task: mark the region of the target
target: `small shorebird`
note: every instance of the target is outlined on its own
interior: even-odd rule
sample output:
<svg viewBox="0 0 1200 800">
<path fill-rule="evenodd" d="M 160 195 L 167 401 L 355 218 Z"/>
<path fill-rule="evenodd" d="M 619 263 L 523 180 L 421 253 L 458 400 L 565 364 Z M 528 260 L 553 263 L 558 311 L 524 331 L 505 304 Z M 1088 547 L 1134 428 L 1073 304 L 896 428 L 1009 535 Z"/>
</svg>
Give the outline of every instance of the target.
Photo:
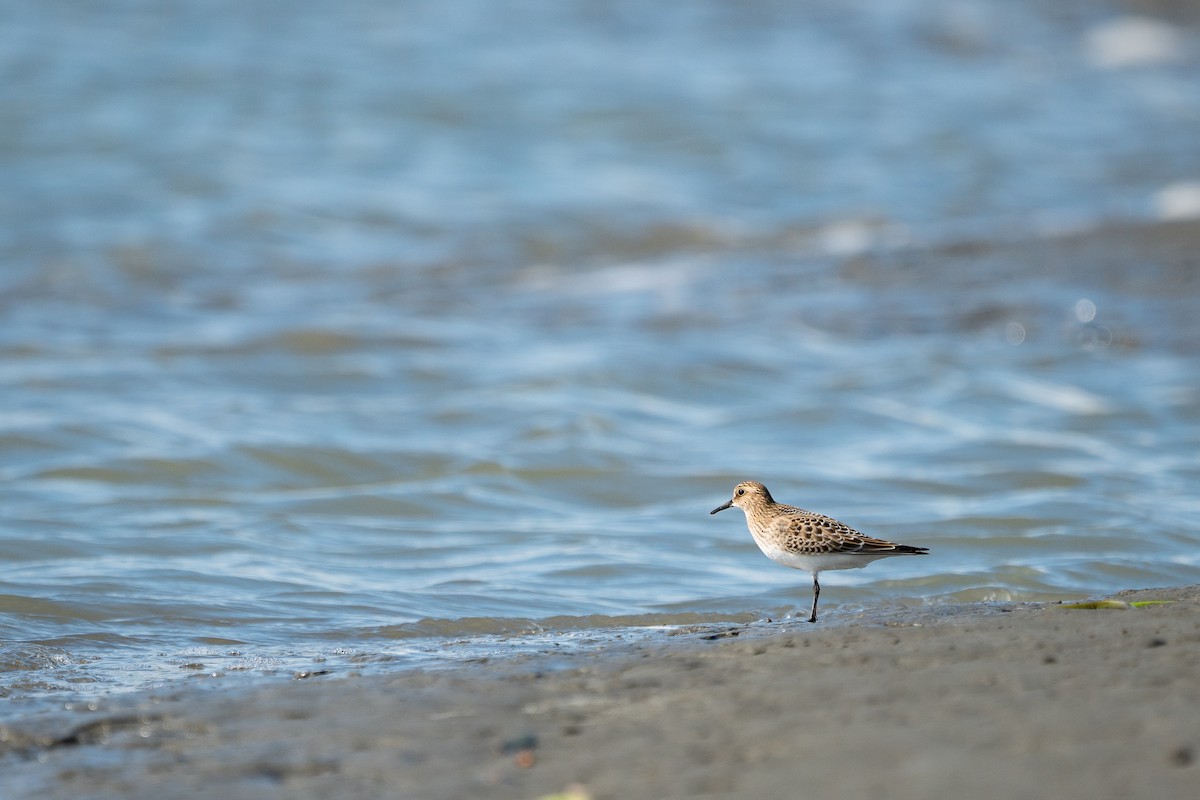
<svg viewBox="0 0 1200 800">
<path fill-rule="evenodd" d="M 817 622 L 816 612 L 820 589 L 818 576 L 821 571 L 860 568 L 877 559 L 893 556 L 927 554 L 928 548 L 898 544 L 864 535 L 837 520 L 793 506 L 776 503 L 763 483 L 748 481 L 736 485 L 731 500 L 712 510 L 712 515 L 736 505 L 744 511 L 749 530 L 762 552 L 774 561 L 785 566 L 810 572 L 813 578 L 814 598 L 809 622 Z"/>
</svg>

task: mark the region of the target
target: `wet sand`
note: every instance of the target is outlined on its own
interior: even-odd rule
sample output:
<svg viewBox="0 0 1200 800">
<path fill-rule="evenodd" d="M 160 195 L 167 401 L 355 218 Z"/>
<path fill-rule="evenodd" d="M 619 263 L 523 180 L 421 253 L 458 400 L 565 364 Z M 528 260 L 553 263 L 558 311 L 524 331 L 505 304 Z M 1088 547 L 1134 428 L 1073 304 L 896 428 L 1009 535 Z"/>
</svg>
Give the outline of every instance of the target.
<svg viewBox="0 0 1200 800">
<path fill-rule="evenodd" d="M 535 798 L 567 792 L 590 798 L 731 797 L 1185 797 L 1195 790 L 1200 772 L 1200 587 L 1121 593 L 1121 601 L 1172 600 L 1126 609 L 1068 609 L 1058 604 L 982 604 L 882 610 L 836 624 L 794 622 L 696 628 L 649 643 L 612 645 L 599 652 L 563 657 L 552 654 L 438 670 L 359 678 L 326 674 L 250 687 L 174 690 L 104 701 L 95 711 L 38 717 L 0 729 L 0 782 L 9 798 L 164 797 L 261 798 Z"/>
</svg>

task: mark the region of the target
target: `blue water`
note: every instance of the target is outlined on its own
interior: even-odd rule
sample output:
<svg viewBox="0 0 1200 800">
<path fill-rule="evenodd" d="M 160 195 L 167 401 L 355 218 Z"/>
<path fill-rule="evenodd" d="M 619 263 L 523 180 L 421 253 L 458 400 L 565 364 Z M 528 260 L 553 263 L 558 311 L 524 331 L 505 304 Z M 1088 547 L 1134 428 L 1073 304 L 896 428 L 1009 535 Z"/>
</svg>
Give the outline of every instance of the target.
<svg viewBox="0 0 1200 800">
<path fill-rule="evenodd" d="M 1128 588 L 1198 582 L 1200 281 L 1195 270 L 1199 35 L 1194 23 L 1159 20 L 1157 48 L 1126 64 L 1099 36 L 1130 21 L 1100 8 L 1046 10 L 1038 3 L 687 3 L 213 3 L 16 4 L 0 32 L 0 458 L 5 514 L 0 530 L 0 698 L 13 713 L 84 696 L 192 678 L 394 668 L 549 647 L 583 647 L 676 624 L 783 617 L 810 602 L 808 578 L 763 559 L 736 513 L 709 517 L 739 479 L 762 479 L 780 500 L 836 516 L 867 533 L 932 548 L 932 555 L 826 576 L 821 606 L 833 621 L 886 605 L 1073 597 Z"/>
</svg>

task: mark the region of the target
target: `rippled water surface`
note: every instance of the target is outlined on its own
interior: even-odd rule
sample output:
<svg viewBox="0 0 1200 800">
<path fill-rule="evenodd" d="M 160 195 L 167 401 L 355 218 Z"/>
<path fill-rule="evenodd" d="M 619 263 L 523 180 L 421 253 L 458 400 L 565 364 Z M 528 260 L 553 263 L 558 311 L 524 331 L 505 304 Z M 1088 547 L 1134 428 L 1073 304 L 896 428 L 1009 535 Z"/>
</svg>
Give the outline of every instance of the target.
<svg viewBox="0 0 1200 800">
<path fill-rule="evenodd" d="M 821 606 L 832 620 L 884 605 L 1073 597 L 1128 588 L 1200 582 L 1200 265 L 1199 33 L 1194 17 L 1130 18 L 1119 4 L 951 3 L 391 3 L 178 2 L 36 3 L 9 10 L 0 38 L 0 412 L 0 694 L 7 713 L 89 695 L 199 676 L 383 669 L 539 649 L 571 649 L 699 621 L 775 619 L 809 603 L 808 576 L 772 565 L 755 548 L 737 511 L 710 517 L 738 480 L 759 478 L 782 500 L 836 516 L 867 533 L 932 548 L 932 555 L 826 575 Z"/>
</svg>

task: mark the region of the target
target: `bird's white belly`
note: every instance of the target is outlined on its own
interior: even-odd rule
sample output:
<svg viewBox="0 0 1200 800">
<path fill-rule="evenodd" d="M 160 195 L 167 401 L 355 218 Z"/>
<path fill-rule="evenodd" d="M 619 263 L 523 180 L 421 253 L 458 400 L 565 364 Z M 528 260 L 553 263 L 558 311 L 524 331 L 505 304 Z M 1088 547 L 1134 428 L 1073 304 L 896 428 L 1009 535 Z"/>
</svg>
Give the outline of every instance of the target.
<svg viewBox="0 0 1200 800">
<path fill-rule="evenodd" d="M 756 538 L 756 542 L 764 554 L 775 562 L 788 567 L 815 573 L 822 571 L 861 568 L 884 555 L 845 553 L 833 553 L 801 554 L 787 551 Z"/>
</svg>

